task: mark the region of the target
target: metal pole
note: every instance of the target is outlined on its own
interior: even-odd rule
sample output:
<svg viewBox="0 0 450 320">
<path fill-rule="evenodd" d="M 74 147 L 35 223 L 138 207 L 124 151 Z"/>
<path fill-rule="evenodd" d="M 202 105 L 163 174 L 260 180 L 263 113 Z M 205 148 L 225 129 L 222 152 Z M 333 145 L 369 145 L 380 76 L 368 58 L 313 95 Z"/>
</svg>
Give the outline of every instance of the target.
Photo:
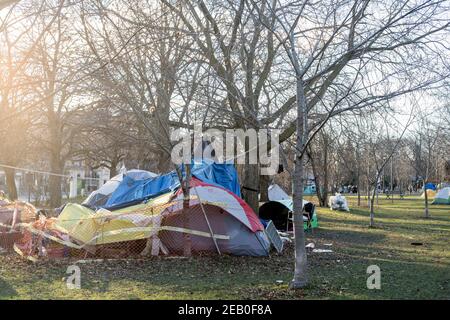
<svg viewBox="0 0 450 320">
<path fill-rule="evenodd" d="M 197 190 L 196 189 L 195 185 L 193 189 L 194 189 L 199 200 L 200 206 L 204 215 L 208 227 L 212 238 L 217 251 L 220 256 L 221 254 L 221 252 L 218 245 L 213 233 L 213 231 L 208 218 L 205 211 L 199 195 Z"/>
</svg>

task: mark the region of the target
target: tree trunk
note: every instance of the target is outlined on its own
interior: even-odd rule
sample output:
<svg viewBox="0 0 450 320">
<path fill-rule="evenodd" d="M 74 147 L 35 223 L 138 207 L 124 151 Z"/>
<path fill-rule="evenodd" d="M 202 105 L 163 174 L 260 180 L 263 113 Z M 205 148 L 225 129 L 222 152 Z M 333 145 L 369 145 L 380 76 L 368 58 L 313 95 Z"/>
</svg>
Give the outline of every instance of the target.
<svg viewBox="0 0 450 320">
<path fill-rule="evenodd" d="M 17 189 L 15 179 L 15 170 L 10 168 L 4 168 L 5 172 L 6 183 L 7 187 L 8 197 L 10 200 L 16 200 L 18 197 Z"/>
<path fill-rule="evenodd" d="M 163 173 L 167 171 L 171 164 L 171 160 L 169 155 L 163 150 L 161 150 L 158 154 L 158 162 L 157 166 L 158 170 L 158 173 Z"/>
<path fill-rule="evenodd" d="M 250 164 L 246 163 L 244 170 L 243 196 L 245 200 L 254 211 L 257 215 L 259 211 L 259 201 L 258 197 L 260 184 L 259 179 L 260 176 L 258 164 Z"/>
<path fill-rule="evenodd" d="M 429 218 L 429 214 L 428 197 L 426 187 L 426 180 L 424 183 L 424 189 L 425 195 L 424 193 L 425 199 L 425 206 L 424 210 L 425 218 Z"/>
<path fill-rule="evenodd" d="M 357 206 L 360 207 L 361 205 L 361 196 L 360 179 L 358 174 L 357 183 Z"/>
<path fill-rule="evenodd" d="M 269 183 L 269 176 L 265 175 L 261 175 L 260 178 L 260 196 L 259 201 L 261 202 L 265 202 L 269 201 L 268 193 Z"/>
<path fill-rule="evenodd" d="M 303 81 L 297 73 L 296 94 L 297 110 L 296 133 L 296 145 L 293 184 L 293 200 L 294 222 L 295 252 L 295 266 L 294 277 L 290 285 L 291 288 L 296 289 L 305 287 L 308 283 L 307 274 L 307 258 L 305 244 L 305 239 L 303 217 L 303 190 L 304 186 L 303 177 L 304 170 L 303 163 L 303 157 L 301 153 L 305 147 L 307 126 L 307 107 L 306 98 L 304 92 L 304 86 Z M 299 65 L 296 70 L 300 70 Z M 297 59 L 296 55 L 293 56 Z"/>
<path fill-rule="evenodd" d="M 377 196 L 378 192 L 378 187 L 377 189 L 379 179 L 378 175 L 377 177 L 375 187 L 373 190 L 372 195 L 370 198 L 370 220 L 369 227 L 374 227 L 374 211 L 375 197 Z"/>
<path fill-rule="evenodd" d="M 360 207 L 361 205 L 361 198 L 360 177 L 360 169 L 359 160 L 358 158 L 357 169 L 357 206 Z"/>
<path fill-rule="evenodd" d="M 367 179 L 366 196 L 367 194 L 367 206 L 369 209 L 371 205 L 370 203 L 371 199 L 370 192 L 370 181 L 371 180 Z"/>
<path fill-rule="evenodd" d="M 328 141 L 328 137 L 324 136 L 324 149 L 323 170 L 323 189 L 321 193 L 321 198 L 319 199 L 321 207 L 326 207 L 327 205 L 328 191 L 328 149 L 329 145 Z M 316 188 L 317 190 L 317 185 Z"/>
<path fill-rule="evenodd" d="M 50 199 L 49 204 L 51 208 L 56 208 L 61 206 L 62 200 L 62 190 L 61 186 L 62 182 L 62 177 L 60 176 L 54 175 L 50 175 L 49 180 L 49 189 Z M 58 174 L 62 174 L 62 168 L 61 161 L 58 159 L 53 158 L 51 162 L 51 171 L 54 173 Z"/>
<path fill-rule="evenodd" d="M 316 166 L 312 165 L 312 169 L 315 180 L 316 190 L 316 195 L 319 201 L 319 206 L 324 207 L 323 203 L 322 202 L 322 191 L 321 181 L 320 177 L 316 174 L 315 167 Z M 313 163 L 312 159 L 311 161 L 311 165 Z"/>
<path fill-rule="evenodd" d="M 316 190 L 316 194 L 319 201 L 319 205 L 322 207 L 327 207 L 328 190 L 327 185 L 328 187 L 328 177 L 327 173 L 324 173 L 324 179 L 322 183 L 322 180 L 319 174 L 318 175 L 317 169 L 313 164 L 313 160 L 311 160 L 312 168 L 314 177 L 315 177 Z M 326 172 L 328 170 L 324 168 Z"/>
<path fill-rule="evenodd" d="M 371 198 L 370 203 L 370 220 L 369 225 L 370 227 L 374 227 L 374 208 L 375 194 L 375 190 Z"/>
<path fill-rule="evenodd" d="M 111 160 L 111 164 L 109 170 L 110 170 L 110 174 L 109 175 L 110 179 L 117 175 L 117 168 L 119 161 L 118 162 L 117 158 L 115 158 Z"/>
</svg>

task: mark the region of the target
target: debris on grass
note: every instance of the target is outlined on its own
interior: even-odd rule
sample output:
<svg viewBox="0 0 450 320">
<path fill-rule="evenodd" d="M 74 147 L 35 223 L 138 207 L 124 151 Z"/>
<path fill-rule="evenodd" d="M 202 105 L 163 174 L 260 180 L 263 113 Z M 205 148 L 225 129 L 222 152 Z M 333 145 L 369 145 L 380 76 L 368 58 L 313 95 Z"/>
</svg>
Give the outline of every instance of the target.
<svg viewBox="0 0 450 320">
<path fill-rule="evenodd" d="M 315 253 L 331 253 L 334 251 L 327 249 L 313 249 L 312 252 Z"/>
<path fill-rule="evenodd" d="M 314 249 L 315 247 L 315 243 L 313 242 L 309 243 L 304 247 Z"/>
<path fill-rule="evenodd" d="M 86 263 L 99 262 L 103 262 L 106 260 L 102 259 L 87 259 L 83 260 L 79 260 L 74 263 L 82 263 L 80 264 Z"/>
</svg>

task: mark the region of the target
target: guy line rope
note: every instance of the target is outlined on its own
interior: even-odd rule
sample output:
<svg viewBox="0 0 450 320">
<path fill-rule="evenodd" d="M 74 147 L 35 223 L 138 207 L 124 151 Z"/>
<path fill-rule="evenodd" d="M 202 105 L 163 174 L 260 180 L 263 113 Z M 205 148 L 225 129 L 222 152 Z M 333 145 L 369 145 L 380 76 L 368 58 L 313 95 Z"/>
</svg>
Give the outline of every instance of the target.
<svg viewBox="0 0 450 320">
<path fill-rule="evenodd" d="M 2 164 L 0 162 L 0 167 L 12 169 L 22 171 L 36 173 L 44 175 L 49 175 L 72 179 L 73 177 L 69 175 L 59 174 L 51 172 L 45 171 L 36 170 L 18 167 Z M 84 180 L 98 180 L 101 178 L 84 177 L 86 178 L 77 177 L 77 179 Z"/>
</svg>

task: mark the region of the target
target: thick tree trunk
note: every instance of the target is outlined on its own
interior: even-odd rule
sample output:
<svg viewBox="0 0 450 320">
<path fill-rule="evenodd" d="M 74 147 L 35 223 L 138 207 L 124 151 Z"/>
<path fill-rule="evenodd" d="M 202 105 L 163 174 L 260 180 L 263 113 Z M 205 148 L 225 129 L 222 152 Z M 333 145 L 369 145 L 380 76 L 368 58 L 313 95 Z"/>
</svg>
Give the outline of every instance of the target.
<svg viewBox="0 0 450 320">
<path fill-rule="evenodd" d="M 260 178 L 259 165 L 257 164 L 250 164 L 246 163 L 244 170 L 244 176 L 243 189 L 242 191 L 244 199 L 255 212 L 257 215 L 259 212 L 259 189 L 260 185 L 259 176 Z"/>
<path fill-rule="evenodd" d="M 261 202 L 265 202 L 269 201 L 268 193 L 269 183 L 269 176 L 265 175 L 261 175 L 260 178 L 260 196 L 259 201 Z"/>
<path fill-rule="evenodd" d="M 56 208 L 60 206 L 61 206 L 62 200 L 62 196 L 61 181 L 62 183 L 61 177 L 53 175 L 49 177 L 49 191 L 50 195 L 49 206 L 52 208 Z"/>
<path fill-rule="evenodd" d="M 49 180 L 49 195 L 50 197 L 49 204 L 51 208 L 56 208 L 61 206 L 62 200 L 62 177 L 57 175 L 50 175 Z M 57 174 L 62 174 L 63 169 L 61 168 L 63 167 L 60 160 L 55 157 L 51 162 L 51 172 Z"/>
<path fill-rule="evenodd" d="M 295 248 L 295 265 L 294 278 L 291 283 L 291 287 L 295 289 L 305 287 L 308 281 L 307 274 L 307 258 L 305 246 L 305 239 L 303 217 L 303 189 L 304 185 L 303 180 L 303 162 L 301 158 L 297 157 L 295 164 L 293 180 L 293 194 L 294 216 L 294 226 Z"/>
<path fill-rule="evenodd" d="M 8 194 L 8 198 L 11 200 L 16 200 L 18 197 L 17 189 L 15 179 L 15 170 L 10 168 L 5 168 L 5 174 L 7 189 Z"/>
<path fill-rule="evenodd" d="M 120 162 L 116 159 L 112 159 L 111 161 L 111 165 L 109 169 L 110 170 L 110 174 L 109 175 L 110 179 L 117 175 L 117 170 L 118 162 Z"/>
<path fill-rule="evenodd" d="M 171 160 L 169 155 L 163 149 L 162 151 L 158 153 L 158 164 L 157 166 L 159 173 L 163 173 L 167 171 L 171 164 Z"/>
</svg>

